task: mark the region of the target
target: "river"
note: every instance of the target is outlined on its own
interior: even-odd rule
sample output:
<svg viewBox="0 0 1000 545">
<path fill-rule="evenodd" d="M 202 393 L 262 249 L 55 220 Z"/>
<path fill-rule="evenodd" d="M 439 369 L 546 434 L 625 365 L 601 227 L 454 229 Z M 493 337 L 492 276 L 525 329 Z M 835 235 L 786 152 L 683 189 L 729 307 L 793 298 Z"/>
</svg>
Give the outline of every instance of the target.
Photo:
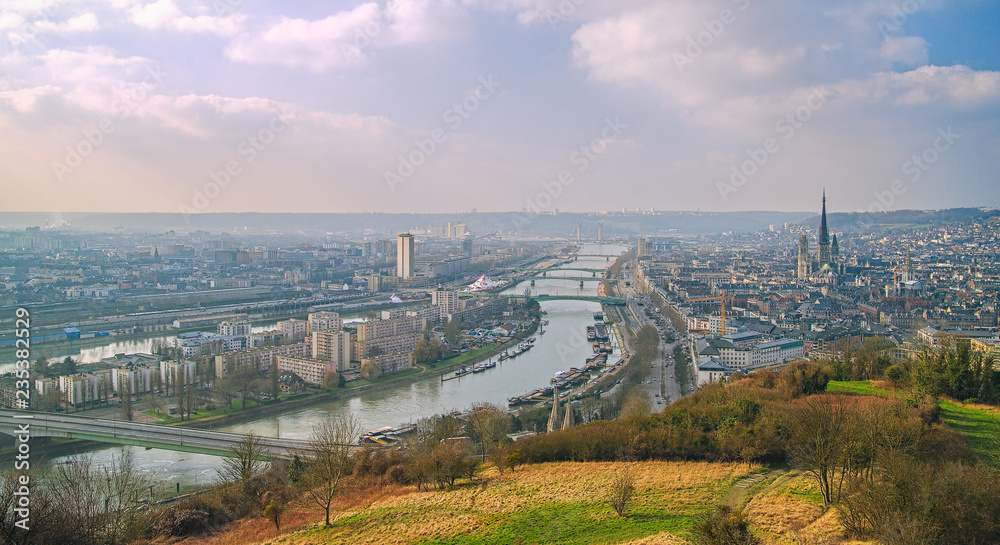
<svg viewBox="0 0 1000 545">
<path fill-rule="evenodd" d="M 593 314 L 602 309 L 597 302 L 556 300 L 541 302 L 548 324 L 543 335 L 536 334 L 535 347 L 526 353 L 484 372 L 442 382 L 436 377 L 391 389 L 345 398 L 250 422 L 218 428 L 223 431 L 242 433 L 253 431 L 263 435 L 308 439 L 315 423 L 328 416 L 349 412 L 357 418 L 365 430 L 410 423 L 435 414 L 467 409 L 475 402 L 486 401 L 505 406 L 509 398 L 549 384 L 550 378 L 557 372 L 582 364 L 593 351 L 585 339 L 585 327 L 593 322 Z M 178 482 L 182 492 L 204 487 L 214 481 L 220 459 L 212 456 L 129 447 L 110 447 L 89 453 L 97 464 L 106 463 L 116 453 L 131 451 L 140 470 L 151 475 L 163 492 L 174 492 Z M 556 295 L 595 295 L 598 280 L 585 280 L 584 290 L 579 289 L 579 280 L 536 277 L 533 293 Z M 577 261 L 561 267 L 601 269 L 609 263 L 605 258 L 582 257 Z M 585 245 L 580 253 L 591 254 L 605 251 L 618 256 L 625 247 L 606 245 Z M 509 288 L 510 293 L 522 293 L 525 283 Z"/>
</svg>

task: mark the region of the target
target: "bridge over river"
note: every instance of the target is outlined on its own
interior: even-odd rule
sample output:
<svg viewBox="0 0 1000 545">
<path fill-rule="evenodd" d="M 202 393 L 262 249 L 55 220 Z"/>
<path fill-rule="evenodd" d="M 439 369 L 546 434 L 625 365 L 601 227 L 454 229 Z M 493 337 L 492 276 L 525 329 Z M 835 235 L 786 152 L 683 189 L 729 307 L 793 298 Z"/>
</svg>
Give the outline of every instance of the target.
<svg viewBox="0 0 1000 545">
<path fill-rule="evenodd" d="M 575 300 L 595 302 L 615 306 L 624 306 L 626 302 L 624 298 L 598 296 L 576 295 L 563 295 L 533 294 L 530 298 L 538 301 L 557 300 Z M 524 299 L 524 294 L 502 294 L 503 297 Z"/>
<path fill-rule="evenodd" d="M 0 410 L 0 434 L 15 435 L 21 425 L 28 424 L 31 437 L 50 437 L 88 440 L 113 444 L 128 445 L 220 456 L 228 455 L 231 448 L 245 439 L 246 435 L 214 431 L 76 416 L 17 410 Z M 262 442 L 275 456 L 285 456 L 292 452 L 302 452 L 310 450 L 308 440 L 283 439 L 261 436 Z"/>
</svg>

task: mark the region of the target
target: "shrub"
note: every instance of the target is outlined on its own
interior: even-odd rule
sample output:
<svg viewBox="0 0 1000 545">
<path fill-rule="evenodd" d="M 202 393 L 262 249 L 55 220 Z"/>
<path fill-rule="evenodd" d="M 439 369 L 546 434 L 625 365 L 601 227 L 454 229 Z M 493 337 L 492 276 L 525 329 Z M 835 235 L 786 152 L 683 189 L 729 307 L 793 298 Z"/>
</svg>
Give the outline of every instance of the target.
<svg viewBox="0 0 1000 545">
<path fill-rule="evenodd" d="M 734 509 L 725 505 L 720 505 L 715 512 L 703 522 L 695 526 L 694 531 L 696 542 L 700 545 L 757 545 L 761 543 L 760 539 L 752 533 L 747 515 L 741 509 Z"/>
<path fill-rule="evenodd" d="M 203 510 L 193 509 L 182 509 L 170 508 L 157 523 L 154 528 L 157 533 L 164 536 L 177 537 L 181 537 L 199 534 L 209 530 L 209 514 Z"/>
</svg>

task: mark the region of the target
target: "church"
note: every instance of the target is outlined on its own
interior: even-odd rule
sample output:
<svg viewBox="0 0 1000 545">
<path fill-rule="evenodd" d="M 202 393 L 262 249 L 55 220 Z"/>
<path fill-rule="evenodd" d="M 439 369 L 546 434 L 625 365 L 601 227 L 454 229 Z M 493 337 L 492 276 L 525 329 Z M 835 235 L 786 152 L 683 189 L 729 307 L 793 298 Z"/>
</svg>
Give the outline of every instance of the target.
<svg viewBox="0 0 1000 545">
<path fill-rule="evenodd" d="M 814 256 L 810 253 L 808 236 L 804 234 L 800 237 L 798 249 L 797 278 L 802 279 L 814 278 L 834 283 L 838 274 L 839 252 L 839 246 L 836 234 L 831 238 L 828 227 L 826 209 L 825 189 L 823 193 L 821 220 L 818 239 L 818 251 Z"/>
</svg>

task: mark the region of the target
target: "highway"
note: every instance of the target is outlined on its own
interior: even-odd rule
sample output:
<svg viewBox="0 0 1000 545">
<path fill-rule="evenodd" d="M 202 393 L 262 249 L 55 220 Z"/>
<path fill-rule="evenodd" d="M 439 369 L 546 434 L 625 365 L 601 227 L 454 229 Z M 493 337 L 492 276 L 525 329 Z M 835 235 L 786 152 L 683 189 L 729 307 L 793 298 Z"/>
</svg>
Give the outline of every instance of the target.
<svg viewBox="0 0 1000 545">
<path fill-rule="evenodd" d="M 28 411 L 5 410 L 0 410 L 0 433 L 14 435 L 19 426 L 25 424 L 29 426 L 31 437 L 53 437 L 90 440 L 107 443 L 140 446 L 186 452 L 192 452 L 222 456 L 228 454 L 231 448 L 244 440 L 246 436 L 239 434 L 148 424 Z M 283 439 L 261 436 L 262 442 L 274 455 L 283 456 L 291 452 L 309 451 L 309 441 L 296 439 Z"/>
</svg>

